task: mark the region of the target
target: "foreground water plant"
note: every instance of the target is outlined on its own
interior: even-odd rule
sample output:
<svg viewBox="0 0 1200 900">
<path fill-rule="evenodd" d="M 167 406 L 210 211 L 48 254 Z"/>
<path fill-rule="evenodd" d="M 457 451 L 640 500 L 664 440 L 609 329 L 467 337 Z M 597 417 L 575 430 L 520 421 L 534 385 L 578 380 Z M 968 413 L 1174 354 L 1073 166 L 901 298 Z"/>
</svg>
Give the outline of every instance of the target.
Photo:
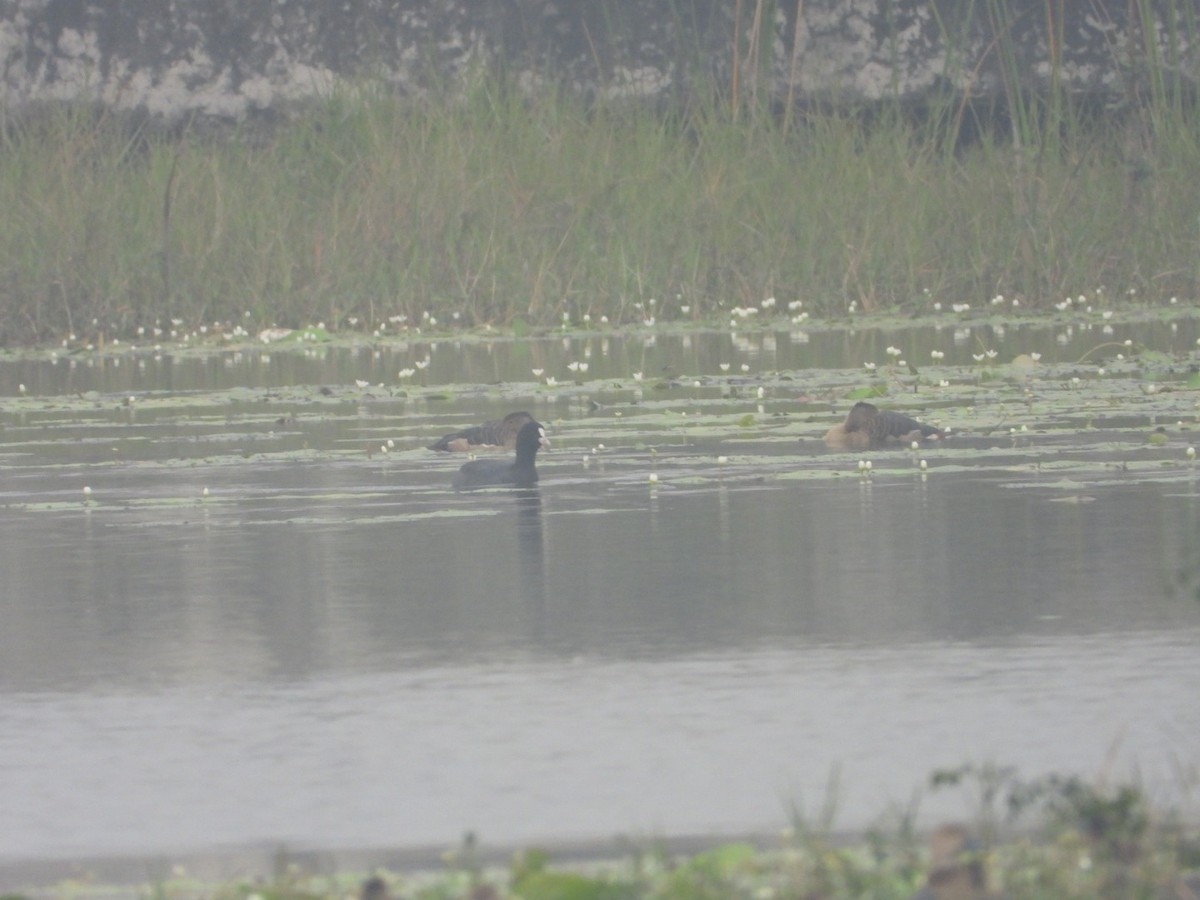
<svg viewBox="0 0 1200 900">
<path fill-rule="evenodd" d="M 925 838 L 914 823 L 915 807 L 882 814 L 878 824 L 859 836 L 832 831 L 837 805 L 830 799 L 815 820 L 794 809 L 791 824 L 776 836 L 711 843 L 682 850 L 665 840 L 622 839 L 609 854 L 586 858 L 529 846 L 505 857 L 468 832 L 459 846 L 443 854 L 440 870 L 311 873 L 281 850 L 270 879 L 208 884 L 195 880 L 180 866 L 147 890 L 155 896 L 220 900 L 356 898 L 375 900 L 406 897 L 416 900 L 618 900 L 640 898 L 671 900 L 721 900 L 725 898 L 910 898 L 927 883 L 935 895 L 982 899 L 989 896 L 1053 900 L 1090 898 L 1187 897 L 1200 888 L 1200 836 L 1168 811 L 1154 808 L 1135 782 L 1109 784 L 1053 775 L 1026 780 L 1011 768 L 988 764 L 935 772 L 930 779 L 934 789 L 976 790 L 979 804 L 975 822 L 942 824 Z M 38 896 L 63 894 L 83 898 L 113 895 L 115 887 L 76 881 L 57 889 L 37 889 Z M 960 893 L 944 893 L 955 883 Z"/>
</svg>

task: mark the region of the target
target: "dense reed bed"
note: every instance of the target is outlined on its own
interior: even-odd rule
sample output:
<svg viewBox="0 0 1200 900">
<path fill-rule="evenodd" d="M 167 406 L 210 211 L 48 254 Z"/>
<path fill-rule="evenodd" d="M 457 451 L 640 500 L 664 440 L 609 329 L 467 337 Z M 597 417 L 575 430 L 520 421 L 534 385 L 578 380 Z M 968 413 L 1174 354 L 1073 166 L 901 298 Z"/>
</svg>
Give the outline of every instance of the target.
<svg viewBox="0 0 1200 900">
<path fill-rule="evenodd" d="M 376 327 L 389 321 L 450 327 L 562 325 L 606 316 L 612 324 L 727 319 L 730 308 L 799 301 L 813 317 L 985 302 L 999 293 L 1034 309 L 1098 288 L 1111 300 L 1194 299 L 1200 266 L 1200 112 L 1196 96 L 1165 86 L 1138 106 L 1105 111 L 1058 91 L 1012 94 L 986 110 L 957 96 L 930 103 L 918 113 L 900 105 L 779 111 L 715 101 L 665 110 L 629 103 L 596 103 L 553 88 L 531 96 L 499 78 L 482 77 L 468 89 L 403 100 L 377 84 L 344 89 L 272 126 L 157 128 L 85 107 L 62 105 L 0 122 L 0 345 L 59 340 L 71 333 L 130 334 L 175 320 L 181 325 Z"/>
</svg>

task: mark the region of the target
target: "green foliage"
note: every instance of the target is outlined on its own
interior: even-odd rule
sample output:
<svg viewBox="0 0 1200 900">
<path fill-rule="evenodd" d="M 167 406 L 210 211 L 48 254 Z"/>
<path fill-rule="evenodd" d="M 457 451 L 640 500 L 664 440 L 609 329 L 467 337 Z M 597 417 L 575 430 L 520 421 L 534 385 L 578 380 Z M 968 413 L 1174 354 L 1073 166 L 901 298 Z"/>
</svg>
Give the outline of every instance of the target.
<svg viewBox="0 0 1200 900">
<path fill-rule="evenodd" d="M 983 303 L 999 292 L 1035 309 L 1102 286 L 1109 297 L 1193 297 L 1198 283 L 1200 99 L 1180 81 L 1177 49 L 1196 39 L 1194 18 L 1171 16 L 1170 59 L 1158 59 L 1153 45 L 1126 48 L 1121 63 L 1148 86 L 1117 113 L 1096 113 L 1063 89 L 1054 53 L 1045 85 L 1032 87 L 1016 63 L 1009 4 L 986 0 L 977 9 L 999 37 L 987 52 L 1003 83 L 1003 109 L 969 144 L 961 139 L 970 98 L 946 92 L 920 119 L 887 102 L 872 110 L 815 108 L 774 117 L 758 80 L 774 66 L 757 35 L 748 93 L 669 109 L 584 99 L 552 86 L 530 96 L 499 76 L 479 75 L 464 89 L 416 99 L 395 97 L 382 83 L 340 88 L 297 117 L 268 130 L 160 132 L 87 107 L 60 105 L 3 124 L 0 200 L 10 213 L 0 225 L 0 344 L 60 339 L 71 332 L 99 336 L 231 321 L 248 328 L 325 323 L 329 328 L 407 326 L 546 328 L 606 316 L 614 324 L 673 318 L 727 322 L 730 309 L 801 298 L 813 318 L 883 310 L 926 311 L 935 303 Z M 971 75 L 956 25 L 944 24 L 950 64 Z M 1147 18 L 1149 0 L 1134 0 L 1134 11 Z"/>
<path fill-rule="evenodd" d="M 775 847 L 738 842 L 719 844 L 693 855 L 671 855 L 662 850 L 634 852 L 632 859 L 612 859 L 583 866 L 553 866 L 548 853 L 534 848 L 517 853 L 506 870 L 484 866 L 474 835 L 468 835 L 443 872 L 372 878 L 371 898 L 412 897 L 418 900 L 635 900 L 725 900 L 736 897 L 905 898 L 920 890 L 933 870 L 932 852 L 921 849 L 912 829 L 913 807 L 895 826 L 877 826 L 861 840 L 836 839 L 819 828 L 799 827 Z M 1098 785 L 1073 776 L 1049 776 L 1026 780 L 1012 768 L 987 764 L 937 771 L 930 779 L 935 789 L 963 788 L 976 793 L 979 817 L 970 827 L 950 826 L 968 841 L 948 862 L 944 854 L 936 866 L 944 877 L 952 864 L 986 881 L 960 896 L 1007 896 L 1040 900 L 1190 896 L 1198 882 L 1195 870 L 1200 854 L 1194 827 L 1188 831 L 1151 806 L 1136 784 Z M 366 895 L 361 875 L 307 875 L 283 865 L 271 881 L 207 886 L 197 883 L 164 884 L 155 894 L 227 900 L 313 900 Z M 1039 813 L 1041 834 L 1001 839 L 994 827 Z M 113 889 L 76 882 L 60 886 L 63 896 L 109 896 Z M 954 884 L 966 890 L 964 882 L 942 880 L 939 897 Z"/>
<path fill-rule="evenodd" d="M 665 900 L 699 900 L 724 898 L 746 894 L 761 872 L 762 855 L 755 847 L 741 843 L 732 843 L 714 847 L 687 860 L 670 873 L 657 892 Z"/>
<path fill-rule="evenodd" d="M 618 900 L 635 895 L 629 888 L 612 884 L 605 879 L 586 876 L 579 873 L 555 871 L 539 871 L 528 875 L 513 884 L 511 894 L 524 900 Z"/>
</svg>

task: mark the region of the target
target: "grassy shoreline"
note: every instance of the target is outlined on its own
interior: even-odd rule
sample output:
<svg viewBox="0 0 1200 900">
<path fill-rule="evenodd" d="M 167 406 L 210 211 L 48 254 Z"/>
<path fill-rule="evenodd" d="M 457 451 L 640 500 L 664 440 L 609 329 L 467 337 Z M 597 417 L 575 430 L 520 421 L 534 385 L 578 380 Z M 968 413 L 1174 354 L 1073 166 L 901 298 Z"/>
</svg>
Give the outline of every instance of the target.
<svg viewBox="0 0 1200 900">
<path fill-rule="evenodd" d="M 1101 290 L 1109 303 L 1195 301 L 1200 243 L 1200 113 L 1182 101 L 1112 117 L 1086 113 L 1063 97 L 1052 123 L 1042 122 L 1021 142 L 982 129 L 969 144 L 957 144 L 943 114 L 917 120 L 901 111 L 811 110 L 785 121 L 702 106 L 681 112 L 586 102 L 563 91 L 526 96 L 499 80 L 484 78 L 460 96 L 404 101 L 377 85 L 342 91 L 267 131 L 157 130 L 87 108 L 59 106 L 19 119 L 9 116 L 0 129 L 0 197 L 11 212 L 0 232 L 0 347 L 60 340 L 74 334 L 120 336 L 223 322 L 249 330 L 326 322 L 332 329 L 435 325 L 448 329 L 552 327 L 606 319 L 614 325 L 716 321 L 775 297 L 790 313 L 839 318 L 858 313 L 916 314 L 963 303 L 979 308 L 1000 294 L 1030 310 L 1049 309 L 1066 297 Z"/>
<path fill-rule="evenodd" d="M 1135 783 L 1092 783 L 1077 777 L 1050 776 L 1026 781 L 1009 768 L 987 765 L 937 771 L 930 778 L 930 789 L 956 788 L 975 796 L 972 824 L 947 823 L 923 834 L 917 826 L 916 805 L 883 813 L 877 825 L 855 834 L 833 831 L 834 808 L 829 803 L 814 822 L 793 811 L 791 824 L 775 835 L 615 838 L 611 840 L 522 846 L 483 845 L 469 832 L 454 849 L 409 848 L 344 851 L 298 851 L 265 847 L 190 857 L 81 861 L 55 870 L 52 863 L 7 864 L 0 874 L 10 884 L 3 898 L 130 897 L 295 900 L 408 897 L 420 900 L 501 900 L 610 900 L 647 897 L 695 900 L 741 897 L 768 898 L 984 898 L 997 897 L 1063 900 L 1074 898 L 1183 898 L 1200 891 L 1200 832 L 1176 810 L 1155 807 Z"/>
<path fill-rule="evenodd" d="M 773 837 L 614 839 L 605 846 L 479 848 L 469 836 L 459 848 L 440 851 L 291 851 L 281 848 L 216 860 L 171 861 L 164 855 L 114 871 L 100 860 L 70 865 L 71 875 L 36 877 L 48 867 L 15 867 L 20 886 L 0 894 L 5 900 L 155 898 L 182 900 L 304 900 L 401 897 L 435 900 L 520 898 L 527 900 L 613 900 L 617 898 L 819 898 L 911 898 L 924 888 L 958 882 L 944 894 L 934 891 L 929 898 L 1064 900 L 1075 898 L 1177 898 L 1200 887 L 1196 835 L 1187 846 L 1179 836 L 1156 836 L 1129 859 L 1114 858 L 1099 850 L 1095 836 L 1074 828 L 1008 837 L 984 846 L 967 827 L 951 823 L 930 834 L 800 834 L 790 828 Z M 936 844 L 947 836 L 961 840 L 949 866 Z M 242 873 L 214 877 L 215 871 Z"/>
</svg>

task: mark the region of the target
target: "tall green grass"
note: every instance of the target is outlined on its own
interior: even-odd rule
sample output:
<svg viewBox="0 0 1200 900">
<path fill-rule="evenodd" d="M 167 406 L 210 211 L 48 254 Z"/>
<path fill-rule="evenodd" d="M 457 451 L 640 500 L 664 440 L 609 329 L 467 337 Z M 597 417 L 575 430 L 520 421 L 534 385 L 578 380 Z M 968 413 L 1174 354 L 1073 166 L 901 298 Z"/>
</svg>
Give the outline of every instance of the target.
<svg viewBox="0 0 1200 900">
<path fill-rule="evenodd" d="M 592 320 L 711 319 L 770 297 L 803 301 L 811 315 L 982 302 L 1001 293 L 1034 308 L 1101 286 L 1108 296 L 1196 296 L 1200 244 L 1200 112 L 1195 93 L 1161 75 L 1141 79 L 1147 90 L 1113 113 L 1093 110 L 1052 83 L 1037 92 L 1022 86 L 1014 60 L 1004 57 L 1006 128 L 980 127 L 971 142 L 960 140 L 965 119 L 978 113 L 957 95 L 917 118 L 895 103 L 871 112 L 825 107 L 771 115 L 746 84 L 741 108 L 722 100 L 665 110 L 627 102 L 591 102 L 552 88 L 532 96 L 498 77 L 480 76 L 468 89 L 420 100 L 397 98 L 379 84 L 339 90 L 302 114 L 273 128 L 157 130 L 88 108 L 64 105 L 3 122 L 0 140 L 0 344 L 57 339 L 70 332 L 128 333 L 140 326 L 221 322 L 373 326 L 397 317 L 465 326 Z M 999 31 L 1011 27 L 1001 0 L 983 0 Z"/>
</svg>

